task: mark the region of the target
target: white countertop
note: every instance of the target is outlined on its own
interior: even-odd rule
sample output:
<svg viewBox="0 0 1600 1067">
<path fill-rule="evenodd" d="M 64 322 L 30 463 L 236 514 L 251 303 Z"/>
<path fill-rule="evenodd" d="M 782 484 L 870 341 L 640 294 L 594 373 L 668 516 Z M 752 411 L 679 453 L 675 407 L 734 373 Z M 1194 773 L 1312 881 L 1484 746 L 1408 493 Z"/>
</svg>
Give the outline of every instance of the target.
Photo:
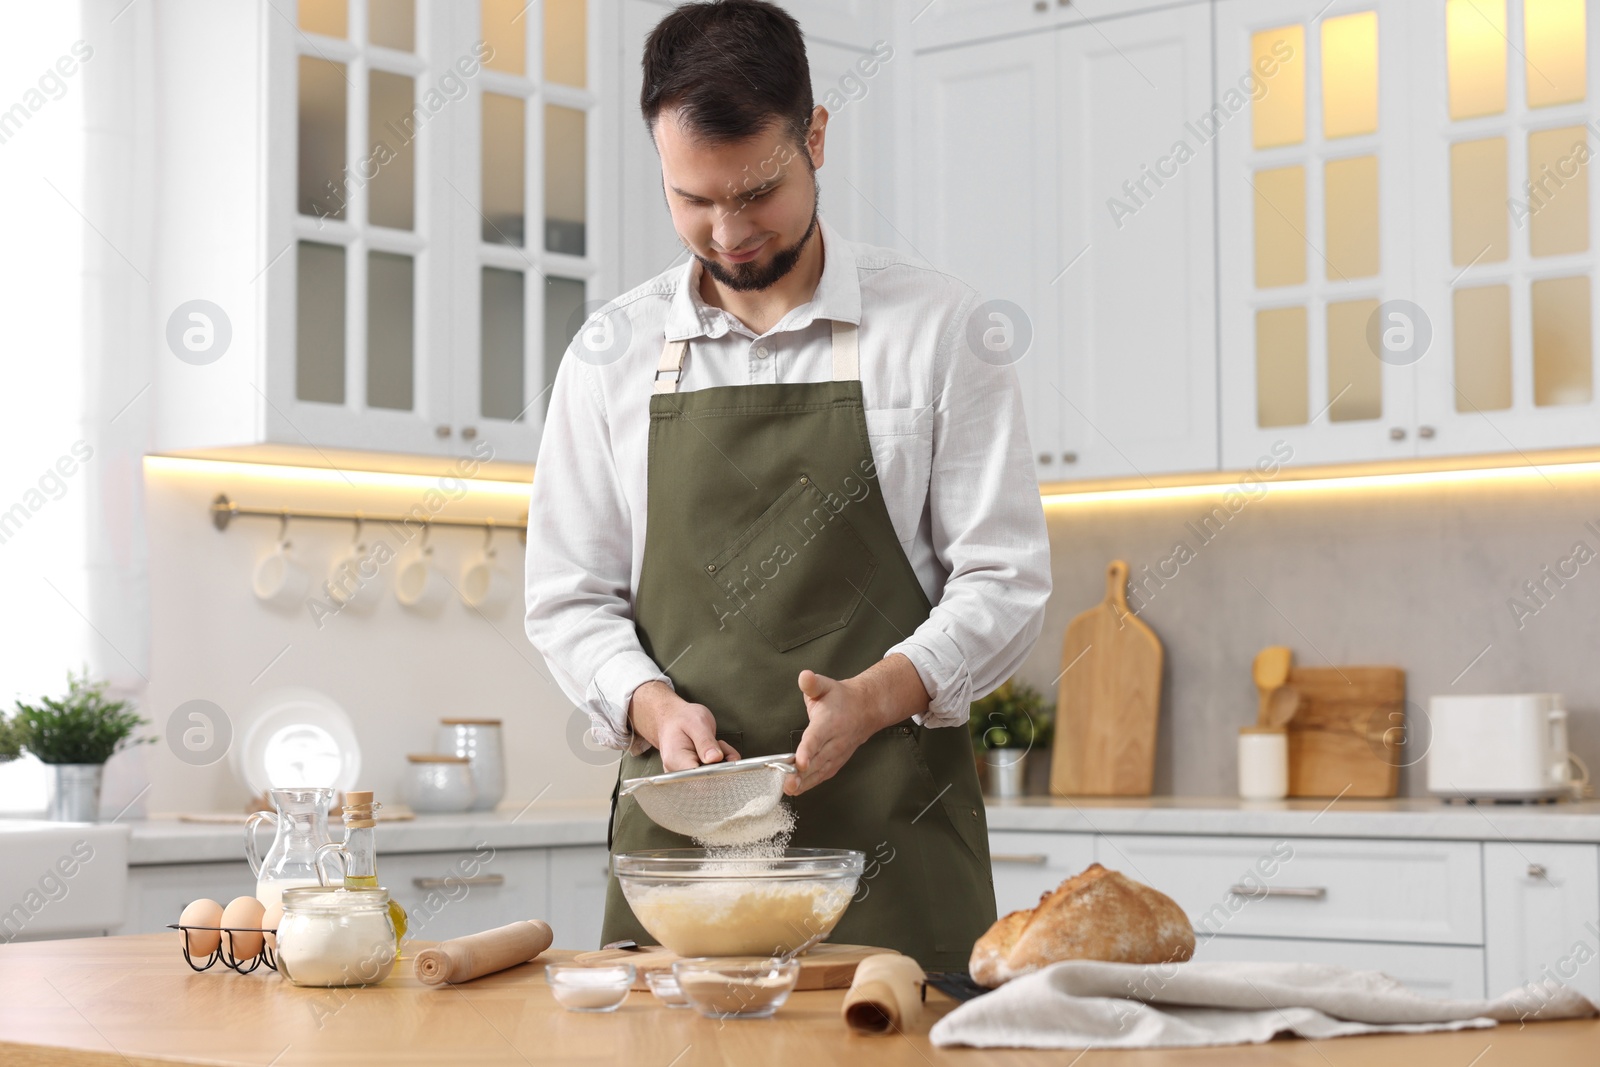
<svg viewBox="0 0 1600 1067">
<path fill-rule="evenodd" d="M 1117 834 L 1157 834 L 1600 842 L 1600 801 L 1546 805 L 1448 805 L 1434 799 L 1245 801 L 1228 797 L 1076 798 L 1030 797 L 1013 801 L 988 801 L 987 822 L 991 831 L 1042 831 Z M 415 819 L 379 823 L 381 851 L 396 854 L 464 850 L 483 844 L 501 848 L 604 845 L 608 801 L 535 803 L 521 812 L 509 810 L 451 815 L 419 815 Z M 133 865 L 239 861 L 243 856 L 243 825 L 182 822 L 171 816 L 130 823 L 128 862 Z M 269 835 L 262 830 L 262 848 Z"/>
<path fill-rule="evenodd" d="M 458 814 L 419 815 L 411 820 L 382 821 L 376 826 L 380 851 L 395 854 L 466 850 L 485 844 L 497 848 L 605 845 L 609 800 L 596 802 L 536 802 L 520 812 L 512 810 Z M 128 861 L 131 866 L 244 860 L 244 824 L 193 823 L 160 816 L 148 820 L 131 822 Z M 270 844 L 270 828 L 258 829 L 262 850 Z"/>
<path fill-rule="evenodd" d="M 1448 804 L 1435 798 L 1246 801 L 1233 797 L 1206 798 L 1165 796 L 1145 798 L 1077 798 L 1035 797 L 986 803 L 989 830 L 1106 833 L 1329 837 L 1584 842 L 1600 842 L 1600 801 L 1566 802 L 1546 805 Z"/>
</svg>

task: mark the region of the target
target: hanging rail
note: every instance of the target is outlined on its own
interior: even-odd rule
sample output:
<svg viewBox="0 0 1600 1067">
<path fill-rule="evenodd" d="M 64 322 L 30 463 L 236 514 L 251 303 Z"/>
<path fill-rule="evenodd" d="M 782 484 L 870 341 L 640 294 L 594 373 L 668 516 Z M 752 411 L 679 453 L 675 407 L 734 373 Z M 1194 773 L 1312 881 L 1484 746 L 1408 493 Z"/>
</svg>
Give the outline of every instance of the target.
<svg viewBox="0 0 1600 1067">
<path fill-rule="evenodd" d="M 304 520 L 347 522 L 355 524 L 374 523 L 400 525 L 417 524 L 423 527 L 462 527 L 486 530 L 490 534 L 499 529 L 519 529 L 522 539 L 526 543 L 526 514 L 519 520 L 520 527 L 491 518 L 471 519 L 343 511 L 246 506 L 231 501 L 226 494 L 219 493 L 212 502 L 210 509 L 213 523 L 217 530 L 225 532 L 235 517 L 258 517 L 275 518 L 281 521 Z"/>
</svg>

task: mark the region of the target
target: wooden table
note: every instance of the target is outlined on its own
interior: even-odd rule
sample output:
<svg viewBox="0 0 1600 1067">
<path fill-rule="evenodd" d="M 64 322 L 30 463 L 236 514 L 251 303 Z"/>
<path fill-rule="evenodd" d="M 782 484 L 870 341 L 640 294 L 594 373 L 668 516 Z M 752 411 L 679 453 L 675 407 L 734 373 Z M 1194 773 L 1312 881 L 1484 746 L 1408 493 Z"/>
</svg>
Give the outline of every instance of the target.
<svg viewBox="0 0 1600 1067">
<path fill-rule="evenodd" d="M 797 992 L 771 1020 L 719 1021 L 659 1006 L 650 995 L 634 993 L 616 1014 L 569 1014 L 553 1002 L 538 964 L 521 966 L 460 987 L 426 987 L 403 965 L 381 986 L 343 990 L 296 988 L 265 968 L 243 977 L 221 967 L 196 974 L 182 960 L 176 933 L 0 945 L 0 1063 L 10 1067 L 143 1067 L 172 1064 L 246 1064 L 258 1067 L 357 1067 L 397 1063 L 443 1067 L 584 1062 L 631 1067 L 808 1067 L 845 1062 L 925 1067 L 934 1064 L 1068 1065 L 1293 1065 L 1297 1067 L 1491 1067 L 1498 1065 L 1594 1063 L 1600 1046 L 1600 1020 L 1550 1022 L 1453 1033 L 1356 1037 L 1314 1043 L 1284 1038 L 1265 1045 L 1203 1050 L 1129 1051 L 1043 1052 L 936 1049 L 926 1039 L 927 1026 L 955 1005 L 931 989 L 923 1020 L 913 1033 L 868 1038 L 849 1034 L 838 1017 L 843 991 Z M 549 960 L 567 959 L 574 953 L 551 951 Z"/>
</svg>

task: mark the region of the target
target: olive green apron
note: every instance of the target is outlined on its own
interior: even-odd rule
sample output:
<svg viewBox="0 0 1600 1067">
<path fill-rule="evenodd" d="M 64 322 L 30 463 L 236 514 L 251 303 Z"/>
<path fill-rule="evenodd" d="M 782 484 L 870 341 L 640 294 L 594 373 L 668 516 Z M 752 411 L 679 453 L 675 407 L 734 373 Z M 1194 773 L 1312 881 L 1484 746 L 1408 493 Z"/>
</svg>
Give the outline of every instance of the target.
<svg viewBox="0 0 1600 1067">
<path fill-rule="evenodd" d="M 677 393 L 687 341 L 666 343 L 650 405 L 647 536 L 634 615 L 644 650 L 668 673 L 680 697 L 712 709 L 719 736 L 746 757 L 795 751 L 808 721 L 797 675 L 807 668 L 834 679 L 848 679 L 871 666 L 929 617 L 929 603 L 900 544 L 876 480 L 865 420 L 854 324 L 833 321 L 833 382 L 716 387 Z M 891 948 L 912 956 L 927 970 L 966 971 L 973 943 L 996 919 L 985 817 L 969 732 L 965 727 L 926 729 L 907 720 L 872 734 L 833 778 L 787 800 L 798 818 L 791 846 L 856 849 L 867 856 L 861 887 L 829 940 Z M 615 852 L 694 845 L 650 821 L 633 799 L 614 794 L 609 846 Z M 603 939 L 654 942 L 634 918 L 613 875 L 608 890 Z M 662 773 L 660 751 L 623 757 L 618 780 Z"/>
</svg>

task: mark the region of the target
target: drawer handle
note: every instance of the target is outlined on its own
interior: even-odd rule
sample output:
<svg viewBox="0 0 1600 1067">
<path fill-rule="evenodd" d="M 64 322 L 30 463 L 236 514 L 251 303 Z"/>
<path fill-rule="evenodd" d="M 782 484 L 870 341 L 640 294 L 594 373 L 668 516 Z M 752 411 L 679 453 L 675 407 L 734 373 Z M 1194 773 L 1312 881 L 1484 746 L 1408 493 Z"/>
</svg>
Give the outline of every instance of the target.
<svg viewBox="0 0 1600 1067">
<path fill-rule="evenodd" d="M 1041 853 L 1013 854 L 1005 854 L 991 854 L 991 863 L 999 863 L 1020 864 L 1042 866 L 1048 862 L 1048 855 Z"/>
<path fill-rule="evenodd" d="M 1323 887 L 1273 887 L 1269 886 L 1253 887 L 1240 884 L 1230 887 L 1230 893 L 1243 898 L 1253 898 L 1276 897 L 1315 900 L 1325 899 L 1328 891 Z"/>
<path fill-rule="evenodd" d="M 1527 867 L 1527 877 L 1537 880 L 1542 879 L 1547 879 L 1547 869 L 1542 864 L 1532 863 Z"/>
<path fill-rule="evenodd" d="M 444 888 L 455 885 L 478 886 L 499 886 L 505 883 L 505 875 L 499 873 L 463 878 L 435 877 L 413 877 L 413 885 L 419 889 L 431 889 Z"/>
</svg>

